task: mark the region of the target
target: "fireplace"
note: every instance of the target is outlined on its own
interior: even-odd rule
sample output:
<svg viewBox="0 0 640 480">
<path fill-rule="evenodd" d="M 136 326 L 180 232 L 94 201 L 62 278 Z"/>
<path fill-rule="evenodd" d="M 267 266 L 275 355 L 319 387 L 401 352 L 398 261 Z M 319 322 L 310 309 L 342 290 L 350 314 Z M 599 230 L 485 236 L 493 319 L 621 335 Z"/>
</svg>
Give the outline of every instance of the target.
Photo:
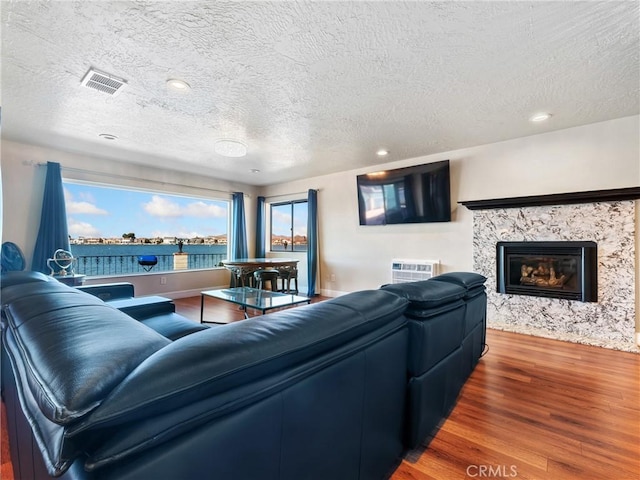
<svg viewBox="0 0 640 480">
<path fill-rule="evenodd" d="M 530 241 L 532 242 L 497 242 L 497 291 L 501 293 L 566 299 L 587 302 L 597 302 L 597 246 L 595 242 L 585 241 L 566 241 L 544 242 Z"/>
</svg>

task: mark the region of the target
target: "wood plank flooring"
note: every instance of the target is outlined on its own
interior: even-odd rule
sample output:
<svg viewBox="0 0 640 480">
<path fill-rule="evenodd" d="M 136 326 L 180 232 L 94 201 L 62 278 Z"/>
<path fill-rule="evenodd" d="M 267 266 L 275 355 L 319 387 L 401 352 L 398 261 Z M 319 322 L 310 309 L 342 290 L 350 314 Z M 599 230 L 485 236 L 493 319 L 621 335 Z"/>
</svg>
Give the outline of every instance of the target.
<svg viewBox="0 0 640 480">
<path fill-rule="evenodd" d="M 455 408 L 427 449 L 423 451 L 410 452 L 392 478 L 396 480 L 411 479 L 513 478 L 524 479 L 609 479 L 640 479 L 640 355 L 498 331 L 488 330 L 489 349 L 466 384 Z"/>
<path fill-rule="evenodd" d="M 456 406 L 428 448 L 409 452 L 391 478 L 395 480 L 443 480 L 489 478 L 576 480 L 599 479 L 640 480 L 640 355 L 594 347 L 493 330 L 489 330 L 487 337 L 489 349 L 463 388 Z M 244 317 L 236 306 L 212 299 L 205 307 L 205 320 L 225 322 L 240 320 Z M 199 319 L 200 309 L 199 297 L 175 301 L 179 312 L 194 319 Z"/>
</svg>

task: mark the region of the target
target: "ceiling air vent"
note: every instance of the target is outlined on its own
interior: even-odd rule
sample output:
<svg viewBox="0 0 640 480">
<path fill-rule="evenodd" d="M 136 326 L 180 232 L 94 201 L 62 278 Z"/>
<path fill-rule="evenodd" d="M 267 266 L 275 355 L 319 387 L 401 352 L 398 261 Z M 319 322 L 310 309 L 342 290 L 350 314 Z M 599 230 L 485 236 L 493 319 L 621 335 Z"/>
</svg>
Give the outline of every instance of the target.
<svg viewBox="0 0 640 480">
<path fill-rule="evenodd" d="M 96 70 L 91 68 L 83 78 L 81 84 L 89 88 L 114 96 L 118 95 L 122 89 L 127 85 L 126 80 L 119 78 L 107 73 Z"/>
</svg>

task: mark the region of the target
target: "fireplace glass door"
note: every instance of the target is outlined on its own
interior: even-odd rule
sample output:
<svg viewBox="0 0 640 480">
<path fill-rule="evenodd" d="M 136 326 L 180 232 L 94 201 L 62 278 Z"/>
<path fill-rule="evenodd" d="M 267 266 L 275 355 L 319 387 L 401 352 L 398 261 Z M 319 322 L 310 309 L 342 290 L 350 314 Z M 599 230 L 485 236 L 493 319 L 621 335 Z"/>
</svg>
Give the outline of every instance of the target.
<svg viewBox="0 0 640 480">
<path fill-rule="evenodd" d="M 497 242 L 497 280 L 498 292 L 503 293 L 537 296 L 586 301 L 597 301 L 597 267 L 596 244 L 592 242 Z"/>
</svg>

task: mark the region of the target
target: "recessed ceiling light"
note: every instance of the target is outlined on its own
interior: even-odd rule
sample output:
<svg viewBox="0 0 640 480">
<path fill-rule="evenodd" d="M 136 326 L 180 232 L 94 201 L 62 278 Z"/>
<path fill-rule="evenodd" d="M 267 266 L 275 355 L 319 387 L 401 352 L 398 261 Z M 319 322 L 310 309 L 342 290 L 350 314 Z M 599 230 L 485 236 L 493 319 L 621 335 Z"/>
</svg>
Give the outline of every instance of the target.
<svg viewBox="0 0 640 480">
<path fill-rule="evenodd" d="M 107 140 L 116 140 L 118 137 L 112 134 L 104 133 L 102 133 L 98 135 L 100 137 Z"/>
<path fill-rule="evenodd" d="M 190 90 L 190 85 L 184 81 L 179 79 L 170 79 L 166 81 L 167 85 L 167 86 L 175 90 L 184 91 Z"/>
<path fill-rule="evenodd" d="M 216 142 L 214 146 L 214 150 L 217 154 L 228 157 L 244 157 L 247 153 L 247 147 L 242 143 L 238 141 L 232 140 L 221 140 Z"/>
<path fill-rule="evenodd" d="M 254 168 L 250 170 L 250 172 L 255 174 L 260 173 L 260 170 L 255 168 Z"/>
<path fill-rule="evenodd" d="M 385 156 L 389 154 L 388 150 L 384 149 L 380 149 L 375 153 L 379 156 Z"/>
<path fill-rule="evenodd" d="M 548 120 L 552 115 L 551 113 L 543 112 L 532 115 L 529 119 L 532 122 L 542 122 Z"/>
</svg>

